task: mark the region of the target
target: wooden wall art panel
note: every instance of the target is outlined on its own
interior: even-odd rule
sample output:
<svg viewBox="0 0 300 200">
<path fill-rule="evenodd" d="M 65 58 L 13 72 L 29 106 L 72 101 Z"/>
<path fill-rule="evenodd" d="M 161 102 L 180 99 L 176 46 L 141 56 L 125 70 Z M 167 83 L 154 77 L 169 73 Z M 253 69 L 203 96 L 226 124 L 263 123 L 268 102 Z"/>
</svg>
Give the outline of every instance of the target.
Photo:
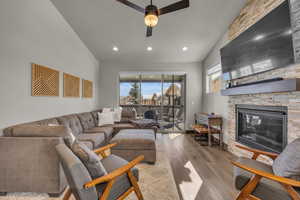
<svg viewBox="0 0 300 200">
<path fill-rule="evenodd" d="M 59 96 L 59 71 L 40 65 L 36 64 L 32 64 L 31 66 L 32 70 L 32 78 L 31 82 L 32 82 L 31 90 L 32 96 Z"/>
<path fill-rule="evenodd" d="M 83 96 L 85 98 L 92 98 L 93 96 L 93 82 L 88 80 L 82 80 Z"/>
<path fill-rule="evenodd" d="M 63 74 L 64 82 L 64 97 L 80 97 L 80 78 L 66 73 Z"/>
</svg>

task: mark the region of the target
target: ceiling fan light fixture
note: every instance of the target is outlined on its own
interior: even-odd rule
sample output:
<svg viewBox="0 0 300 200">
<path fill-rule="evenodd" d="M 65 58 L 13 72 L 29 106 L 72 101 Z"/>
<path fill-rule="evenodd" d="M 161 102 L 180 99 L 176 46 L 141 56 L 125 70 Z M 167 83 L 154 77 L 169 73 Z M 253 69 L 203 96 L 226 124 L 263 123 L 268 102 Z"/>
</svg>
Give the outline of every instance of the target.
<svg viewBox="0 0 300 200">
<path fill-rule="evenodd" d="M 155 27 L 158 23 L 158 16 L 154 14 L 150 14 L 146 15 L 144 19 L 145 21 L 146 26 L 151 27 Z"/>
<path fill-rule="evenodd" d="M 153 0 L 150 0 L 150 5 L 146 6 L 146 8 L 144 8 L 134 3 L 129 0 L 115 0 L 139 12 L 144 14 L 144 23 L 145 23 L 147 27 L 146 32 L 146 37 L 151 37 L 153 28 L 154 27 L 158 24 L 158 20 L 159 16 L 174 12 L 183 9 L 188 8 L 190 5 L 189 0 L 180 0 L 167 6 L 158 9 L 158 7 L 154 5 L 153 4 Z"/>
<path fill-rule="evenodd" d="M 150 5 L 146 7 L 145 11 L 145 15 L 144 19 L 146 26 L 151 27 L 155 27 L 157 25 L 158 21 L 158 11 L 157 7 L 153 5 Z"/>
</svg>

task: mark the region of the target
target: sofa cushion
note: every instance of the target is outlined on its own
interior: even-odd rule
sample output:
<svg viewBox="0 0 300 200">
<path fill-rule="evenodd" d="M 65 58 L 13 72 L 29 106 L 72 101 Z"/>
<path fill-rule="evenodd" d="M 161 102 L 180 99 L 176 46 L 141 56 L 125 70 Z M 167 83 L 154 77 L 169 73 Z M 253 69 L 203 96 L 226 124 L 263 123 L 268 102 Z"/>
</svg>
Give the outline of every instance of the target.
<svg viewBox="0 0 300 200">
<path fill-rule="evenodd" d="M 72 132 L 75 136 L 76 137 L 83 132 L 83 129 L 79 120 L 77 116 L 75 115 L 65 115 L 67 116 L 63 116 L 58 118 L 57 119 L 61 125 L 67 126 L 67 127 L 71 128 Z"/>
<path fill-rule="evenodd" d="M 261 180 L 256 188 L 252 194 L 257 197 L 261 198 L 262 199 L 283 200 L 290 200 L 290 198 L 288 194 L 280 184 L 276 182 L 263 178 Z M 253 174 L 249 173 L 249 172 L 242 169 L 234 166 L 234 177 L 235 185 L 238 190 L 241 190 L 250 180 L 253 176 Z M 258 161 L 246 158 L 238 158 L 237 162 L 250 167 L 269 173 L 273 174 L 272 167 Z"/>
<path fill-rule="evenodd" d="M 39 125 L 59 125 L 59 123 L 57 119 L 55 118 L 52 118 L 48 119 L 42 120 L 35 122 Z"/>
<path fill-rule="evenodd" d="M 82 134 L 78 135 L 77 139 L 80 141 L 87 141 L 92 143 L 93 145 L 93 149 L 100 147 L 100 146 L 104 146 L 106 143 L 106 137 L 104 133 L 94 133 L 92 134 Z"/>
<path fill-rule="evenodd" d="M 82 113 L 77 115 L 79 119 L 84 130 L 87 130 L 91 128 L 95 127 L 95 121 L 91 113 L 89 112 L 85 112 L 87 113 Z"/>
<path fill-rule="evenodd" d="M 284 177 L 291 178 L 296 180 L 300 180 L 300 153 L 299 155 L 300 149 L 300 138 L 295 140 L 291 143 L 287 145 L 287 146 L 284 150 L 275 160 L 273 164 L 273 170 L 276 175 Z"/>
<path fill-rule="evenodd" d="M 108 199 L 116 199 L 122 195 L 125 192 L 132 186 L 127 175 L 126 174 L 117 178 L 115 183 L 114 183 L 110 193 Z M 111 155 L 101 160 L 102 163 L 107 172 L 109 173 L 129 163 L 125 160 L 119 157 L 114 155 Z M 106 186 L 106 184 L 102 184 L 98 186 L 97 185 L 97 189 L 100 194 L 102 194 Z M 139 173 L 137 168 L 136 168 L 131 169 L 131 170 L 137 181 L 139 178 Z"/>
<path fill-rule="evenodd" d="M 99 133 L 97 134 L 103 133 L 105 134 L 105 138 L 107 143 L 110 141 L 113 136 L 114 129 L 110 126 L 103 126 L 101 127 L 95 127 L 91 129 L 85 131 L 84 133 L 90 135 L 88 134 Z"/>
<path fill-rule="evenodd" d="M 98 116 L 99 118 L 98 113 L 100 112 L 101 114 L 102 110 L 101 108 L 100 110 L 96 110 L 91 112 L 91 113 L 93 117 L 95 122 L 95 126 L 98 126 L 99 120 Z"/>
<path fill-rule="evenodd" d="M 87 169 L 93 179 L 98 178 L 107 174 L 107 172 L 100 160 L 99 156 L 82 143 L 78 142 L 74 142 L 72 146 L 71 145 L 71 149 L 76 156 L 80 159 Z"/>
<path fill-rule="evenodd" d="M 113 127 L 109 125 L 107 126 L 102 126 L 98 127 L 100 126 L 94 127 L 84 131 L 86 133 L 101 133 L 101 132 L 105 133 L 109 133 L 113 132 Z"/>
</svg>

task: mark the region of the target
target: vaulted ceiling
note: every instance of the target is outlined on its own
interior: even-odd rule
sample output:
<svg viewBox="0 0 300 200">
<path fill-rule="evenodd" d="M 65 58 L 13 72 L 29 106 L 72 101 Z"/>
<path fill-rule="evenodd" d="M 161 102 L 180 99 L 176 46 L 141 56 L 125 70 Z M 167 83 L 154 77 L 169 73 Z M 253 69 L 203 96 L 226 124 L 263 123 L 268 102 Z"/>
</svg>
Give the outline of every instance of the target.
<svg viewBox="0 0 300 200">
<path fill-rule="evenodd" d="M 161 16 L 158 24 L 154 29 L 152 37 L 146 38 L 146 31 L 143 14 L 121 4 L 115 0 L 51 0 L 82 40 L 97 58 L 101 61 L 111 62 L 134 63 L 193 62 L 197 62 L 202 61 L 239 12 L 247 0 L 190 0 L 190 7 L 179 11 Z M 179 0 L 153 0 L 153 3 L 159 7 L 174 3 Z M 150 0 L 130 0 L 133 2 L 144 7 L 149 4 Z M 115 45 L 120 49 L 117 53 L 112 50 Z M 147 50 L 148 45 L 154 49 L 150 52 Z M 182 52 L 184 46 L 188 47 L 188 51 Z"/>
</svg>

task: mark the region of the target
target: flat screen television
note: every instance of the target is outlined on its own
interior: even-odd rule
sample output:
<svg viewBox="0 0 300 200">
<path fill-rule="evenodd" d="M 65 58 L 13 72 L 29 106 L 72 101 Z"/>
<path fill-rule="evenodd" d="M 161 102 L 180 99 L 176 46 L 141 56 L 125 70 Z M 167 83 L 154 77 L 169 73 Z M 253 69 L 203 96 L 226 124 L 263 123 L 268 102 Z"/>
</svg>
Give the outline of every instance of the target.
<svg viewBox="0 0 300 200">
<path fill-rule="evenodd" d="M 278 68 L 288 66 L 294 63 L 293 36 L 290 13 L 289 2 L 285 1 L 280 6 L 276 8 L 263 18 L 231 42 L 221 49 L 221 59 L 223 76 L 224 80 L 232 80 Z"/>
</svg>

